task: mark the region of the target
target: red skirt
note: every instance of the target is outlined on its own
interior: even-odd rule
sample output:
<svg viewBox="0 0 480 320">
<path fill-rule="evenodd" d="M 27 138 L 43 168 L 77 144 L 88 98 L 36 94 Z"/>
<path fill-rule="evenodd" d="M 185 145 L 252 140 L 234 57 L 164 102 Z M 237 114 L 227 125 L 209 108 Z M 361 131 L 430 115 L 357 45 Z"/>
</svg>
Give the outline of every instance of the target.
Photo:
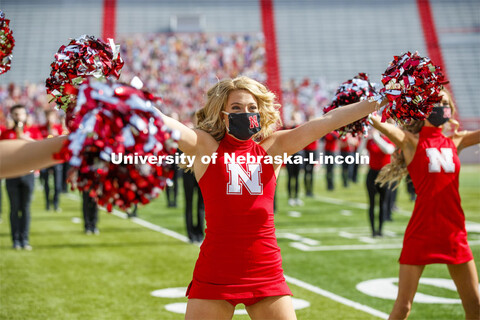
<svg viewBox="0 0 480 320">
<path fill-rule="evenodd" d="M 462 230 L 448 234 L 441 234 L 411 233 L 406 232 L 403 244 L 403 248 L 399 260 L 400 264 L 421 265 L 440 263 L 441 264 L 458 264 L 465 263 L 473 259 L 472 252 L 467 241 L 467 233 Z"/>
</svg>

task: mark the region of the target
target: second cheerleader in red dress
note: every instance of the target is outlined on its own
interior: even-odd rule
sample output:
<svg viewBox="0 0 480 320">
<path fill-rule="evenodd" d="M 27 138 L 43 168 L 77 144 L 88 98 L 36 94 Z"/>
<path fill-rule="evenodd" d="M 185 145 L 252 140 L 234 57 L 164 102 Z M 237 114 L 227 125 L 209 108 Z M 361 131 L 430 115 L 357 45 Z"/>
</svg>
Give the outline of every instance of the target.
<svg viewBox="0 0 480 320">
<path fill-rule="evenodd" d="M 436 263 L 447 264 L 451 276 L 455 283 L 465 311 L 466 319 L 480 319 L 480 303 L 478 277 L 474 260 L 467 239 L 464 213 L 461 206 L 459 191 L 459 180 L 460 162 L 457 154 L 463 149 L 480 142 L 480 131 L 456 133 L 451 137 L 447 137 L 442 133 L 444 124 L 450 120 L 454 110 L 454 104 L 447 91 L 442 91 L 442 103 L 433 108 L 432 114 L 424 121 L 414 122 L 403 130 L 387 123 L 381 123 L 378 118 L 373 118 L 373 126 L 389 137 L 401 151 L 400 156 L 392 160 L 392 163 L 383 168 L 377 180 L 382 183 L 400 180 L 408 170 L 417 194 L 414 210 L 405 232 L 403 247 L 400 258 L 399 289 L 397 298 L 389 319 L 404 319 L 408 317 L 421 275 L 426 265 Z"/>
</svg>

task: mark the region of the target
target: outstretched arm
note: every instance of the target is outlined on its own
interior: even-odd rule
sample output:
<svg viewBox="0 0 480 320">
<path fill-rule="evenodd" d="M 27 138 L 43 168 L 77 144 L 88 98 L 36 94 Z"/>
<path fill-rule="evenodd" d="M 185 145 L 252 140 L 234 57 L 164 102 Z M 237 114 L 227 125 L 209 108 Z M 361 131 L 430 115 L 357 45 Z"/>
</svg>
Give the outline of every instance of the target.
<svg viewBox="0 0 480 320">
<path fill-rule="evenodd" d="M 366 100 L 335 109 L 320 117 L 310 121 L 294 129 L 275 132 L 272 136 L 267 138 L 264 144 L 265 150 L 271 155 L 280 155 L 284 153 L 293 154 L 299 151 L 312 142 L 322 137 L 332 131 L 362 118 L 374 111 L 377 106 L 377 102 L 370 102 Z"/>
<path fill-rule="evenodd" d="M 399 128 L 392 124 L 381 122 L 380 116 L 372 116 L 371 118 L 373 127 L 387 136 L 395 145 L 401 149 L 404 155 L 407 166 L 413 159 L 416 149 L 418 142 L 418 137 L 411 133 L 403 130 Z"/>
<path fill-rule="evenodd" d="M 213 148 L 212 152 L 216 150 L 216 146 L 215 141 L 212 136 L 205 132 L 201 130 L 195 129 L 190 128 L 178 121 L 161 113 L 158 109 L 156 109 L 167 127 L 180 133 L 178 144 L 179 149 L 187 155 L 194 155 L 208 151 Z"/>
<path fill-rule="evenodd" d="M 395 150 L 395 146 L 390 143 L 389 143 L 382 138 L 379 134 L 378 131 L 374 130 L 372 133 L 372 138 L 384 154 L 392 154 Z"/>
<path fill-rule="evenodd" d="M 4 140 L 0 141 L 0 178 L 11 178 L 28 174 L 30 171 L 49 167 L 60 162 L 57 160 L 53 159 L 53 154 L 59 151 L 67 137 L 66 135 L 58 137 L 34 141 L 29 141 L 21 139 L 11 140 Z"/>
<path fill-rule="evenodd" d="M 372 126 L 376 129 L 381 132 L 385 135 L 398 147 L 403 150 L 406 146 L 408 142 L 409 138 L 409 133 L 401 129 L 390 123 L 382 122 L 379 116 L 371 116 Z"/>
<path fill-rule="evenodd" d="M 478 144 L 480 143 L 480 130 L 475 130 L 477 131 L 471 131 L 464 134 L 458 136 L 458 141 L 456 138 L 457 151 L 459 152 L 463 149 L 473 145 Z"/>
</svg>

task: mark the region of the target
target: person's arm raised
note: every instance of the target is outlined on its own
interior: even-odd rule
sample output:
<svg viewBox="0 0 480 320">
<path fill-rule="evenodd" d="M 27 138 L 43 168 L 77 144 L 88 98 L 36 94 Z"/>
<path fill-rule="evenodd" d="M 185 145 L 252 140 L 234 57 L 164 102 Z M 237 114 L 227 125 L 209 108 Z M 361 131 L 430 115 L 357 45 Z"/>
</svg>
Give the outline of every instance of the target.
<svg viewBox="0 0 480 320">
<path fill-rule="evenodd" d="M 374 131 L 373 133 L 372 131 L 372 138 L 378 146 L 383 153 L 388 154 L 390 155 L 391 153 L 392 155 L 395 150 L 395 146 L 391 144 L 386 141 L 379 135 L 378 131 Z"/>
<path fill-rule="evenodd" d="M 54 159 L 53 154 L 60 151 L 64 141 L 67 139 L 67 136 L 58 136 L 60 137 L 48 138 L 50 139 L 28 141 L 23 139 L 9 140 L 4 140 L 0 141 L 0 178 L 11 178 L 21 176 L 27 174 L 31 171 L 49 167 L 60 162 L 60 161 Z"/>
<path fill-rule="evenodd" d="M 418 142 L 418 137 L 412 133 L 401 129 L 390 123 L 381 122 L 381 118 L 378 116 L 371 116 L 372 126 L 376 129 L 381 132 L 389 138 L 397 147 L 401 149 L 404 155 L 407 166 L 413 159 L 416 149 Z"/>
<path fill-rule="evenodd" d="M 205 146 L 209 143 L 211 143 L 215 141 L 212 136 L 205 132 L 201 130 L 197 129 L 192 129 L 178 121 L 161 113 L 158 109 L 156 109 L 167 127 L 180 133 L 178 144 L 179 149 L 187 155 L 195 155 L 201 151 L 206 150 Z"/>
<path fill-rule="evenodd" d="M 381 122 L 381 118 L 378 116 L 371 116 L 370 118 L 373 127 L 382 133 L 386 136 L 398 147 L 403 150 L 406 146 L 410 137 L 409 133 L 399 128 L 392 124 L 384 122 Z"/>
<path fill-rule="evenodd" d="M 377 102 L 363 101 L 340 107 L 327 113 L 320 117 L 312 120 L 294 129 L 275 132 L 272 136 L 267 138 L 265 142 L 265 148 L 270 155 L 276 155 L 286 153 L 289 155 L 299 151 L 312 142 L 322 137 L 332 131 L 362 118 L 374 111 L 377 107 Z"/>
<path fill-rule="evenodd" d="M 457 138 L 453 140 L 457 140 L 456 144 L 457 146 L 457 151 L 459 152 L 464 149 L 470 146 L 480 143 L 480 130 L 475 130 L 477 131 L 468 131 L 461 134 L 456 137 Z"/>
</svg>

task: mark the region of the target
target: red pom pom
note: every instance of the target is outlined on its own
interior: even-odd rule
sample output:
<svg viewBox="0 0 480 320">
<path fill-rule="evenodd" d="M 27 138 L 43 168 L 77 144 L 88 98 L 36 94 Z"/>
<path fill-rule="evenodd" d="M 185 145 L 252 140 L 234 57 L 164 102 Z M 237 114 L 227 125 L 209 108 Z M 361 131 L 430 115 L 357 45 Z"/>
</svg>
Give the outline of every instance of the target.
<svg viewBox="0 0 480 320">
<path fill-rule="evenodd" d="M 89 191 L 100 205 L 106 206 L 110 212 L 113 204 L 125 210 L 134 204 L 140 203 L 144 204 L 155 198 L 166 185 L 168 179 L 172 177 L 174 168 L 164 162 L 156 164 L 146 159 L 157 159 L 174 154 L 177 148 L 175 137 L 177 133 L 167 130 L 154 106 L 154 101 L 148 93 L 124 84 L 110 82 L 101 82 L 91 78 L 80 86 L 76 105 L 72 110 L 72 131 L 60 152 L 54 156 L 58 159 L 68 160 L 72 168 L 68 178 L 73 186 L 82 191 Z M 124 161 L 125 157 L 129 158 L 133 161 Z"/>
<path fill-rule="evenodd" d="M 440 102 L 441 98 L 439 94 L 445 81 L 444 77 L 440 70 L 440 67 L 433 64 L 429 58 L 425 57 L 420 57 L 416 51 L 414 54 L 408 52 L 400 56 L 394 56 L 394 60 L 390 63 L 383 75 L 382 82 L 385 87 L 380 90 L 380 94 L 385 95 L 389 101 L 388 105 L 381 109 L 382 117 L 382 122 L 388 118 L 392 118 L 397 122 L 401 124 L 407 123 L 411 120 L 424 120 L 431 112 L 434 104 Z"/>
<path fill-rule="evenodd" d="M 12 54 L 13 48 L 15 44 L 15 41 L 13 37 L 12 31 L 9 26 L 10 20 L 5 18 L 5 14 L 0 10 L 0 75 L 10 70 L 10 66 L 12 58 Z"/>
<path fill-rule="evenodd" d="M 50 77 L 46 79 L 46 83 L 47 93 L 52 95 L 57 105 L 65 110 L 69 119 L 72 116 L 67 113 L 71 112 L 71 108 L 74 104 L 77 91 L 78 85 L 82 83 L 86 77 L 93 76 L 97 78 L 110 77 L 118 79 L 120 71 L 124 63 L 119 53 L 119 47 L 114 44 L 112 39 L 109 39 L 109 44 L 104 43 L 103 41 L 92 36 L 84 35 L 77 39 L 72 39 L 68 45 L 61 46 L 55 56 L 55 60 L 51 65 L 51 69 Z M 67 127 L 70 125 L 67 121 Z"/>
<path fill-rule="evenodd" d="M 358 102 L 377 95 L 374 87 L 369 80 L 367 74 L 363 73 L 360 73 L 352 79 L 348 80 L 340 85 L 330 105 L 324 108 L 324 113 L 326 113 L 337 108 L 350 104 Z M 368 124 L 367 117 L 361 119 L 336 130 L 342 137 L 350 132 L 353 136 L 360 134 L 367 135 Z"/>
</svg>

